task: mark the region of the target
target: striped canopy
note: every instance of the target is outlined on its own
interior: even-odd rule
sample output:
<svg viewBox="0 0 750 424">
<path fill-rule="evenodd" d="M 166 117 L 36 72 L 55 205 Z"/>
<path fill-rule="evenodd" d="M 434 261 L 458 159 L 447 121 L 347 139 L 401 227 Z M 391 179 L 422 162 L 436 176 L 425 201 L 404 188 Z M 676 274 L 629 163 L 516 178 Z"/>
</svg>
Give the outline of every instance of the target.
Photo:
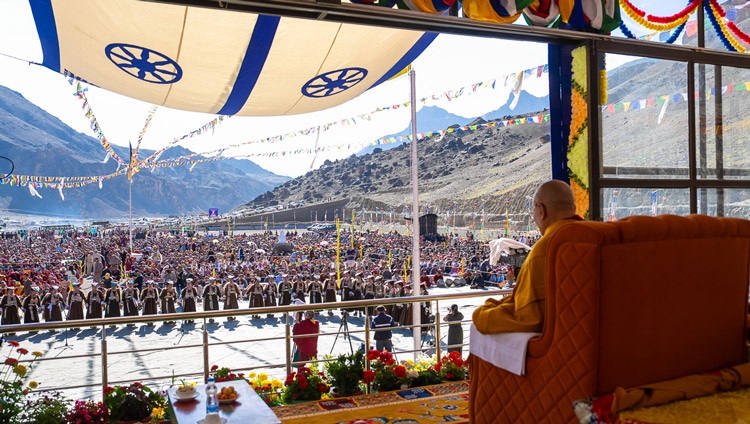
<svg viewBox="0 0 750 424">
<path fill-rule="evenodd" d="M 272 16 L 225 10 L 128 0 L 33 0 L 31 5 L 44 56 L 43 65 L 53 70 L 111 91 L 150 103 L 183 110 L 226 115 L 262 116 L 299 114 L 322 110 L 344 103 L 400 72 L 427 47 L 437 34 Z"/>
</svg>

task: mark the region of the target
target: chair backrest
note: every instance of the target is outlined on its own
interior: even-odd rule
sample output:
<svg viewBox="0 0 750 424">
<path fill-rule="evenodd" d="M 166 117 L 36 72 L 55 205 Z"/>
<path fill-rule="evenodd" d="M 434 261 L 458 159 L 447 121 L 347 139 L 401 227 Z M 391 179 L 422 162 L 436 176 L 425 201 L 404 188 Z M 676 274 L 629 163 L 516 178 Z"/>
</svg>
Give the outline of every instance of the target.
<svg viewBox="0 0 750 424">
<path fill-rule="evenodd" d="M 748 288 L 750 284 L 750 221 L 730 218 L 717 218 L 700 215 L 684 217 L 664 215 L 656 217 L 633 217 L 610 223 L 583 222 L 566 225 L 553 236 L 548 251 L 548 288 L 547 317 L 541 342 L 546 345 L 554 343 L 555 331 L 578 331 L 585 349 L 594 349 L 591 366 L 595 371 L 595 394 L 611 393 L 616 387 L 630 387 L 718 369 L 744 362 Z M 557 291 L 570 298 L 570 285 L 580 286 L 583 295 L 589 298 L 591 311 L 579 311 L 581 323 L 571 322 L 570 313 L 562 323 L 554 311 L 564 308 L 559 297 L 550 296 Z M 566 269 L 565 276 L 553 270 Z M 570 264 L 580 260 L 580 266 Z"/>
</svg>

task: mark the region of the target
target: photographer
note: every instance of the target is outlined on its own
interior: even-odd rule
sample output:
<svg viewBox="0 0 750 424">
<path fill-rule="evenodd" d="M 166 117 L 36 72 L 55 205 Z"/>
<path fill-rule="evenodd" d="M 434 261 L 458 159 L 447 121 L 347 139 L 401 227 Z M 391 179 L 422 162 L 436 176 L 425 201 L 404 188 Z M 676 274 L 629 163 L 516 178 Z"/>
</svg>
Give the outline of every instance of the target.
<svg viewBox="0 0 750 424">
<path fill-rule="evenodd" d="M 375 332 L 374 339 L 376 342 L 376 349 L 379 351 L 387 350 L 389 352 L 393 352 L 392 337 L 392 332 L 390 328 L 399 325 L 390 315 L 386 314 L 384 306 L 381 305 L 376 308 L 378 314 L 371 320 L 371 326 Z"/>
<path fill-rule="evenodd" d="M 444 320 L 449 323 L 448 337 L 447 341 L 448 345 L 463 345 L 463 330 L 461 322 L 464 318 L 463 314 L 458 310 L 458 305 L 454 304 L 449 309 L 449 311 Z M 455 346 L 447 348 L 448 352 L 462 352 L 462 346 Z"/>
</svg>

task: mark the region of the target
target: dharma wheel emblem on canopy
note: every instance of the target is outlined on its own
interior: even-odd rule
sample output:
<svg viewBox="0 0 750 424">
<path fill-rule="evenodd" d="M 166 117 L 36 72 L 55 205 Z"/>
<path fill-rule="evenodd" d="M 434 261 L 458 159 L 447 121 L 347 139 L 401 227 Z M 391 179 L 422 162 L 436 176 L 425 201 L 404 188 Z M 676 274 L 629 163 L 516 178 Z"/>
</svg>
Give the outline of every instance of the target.
<svg viewBox="0 0 750 424">
<path fill-rule="evenodd" d="M 105 53 L 109 60 L 120 69 L 134 77 L 149 83 L 160 84 L 171 84 L 180 80 L 182 76 L 182 69 L 175 61 L 165 55 L 153 50 L 147 48 L 129 44 L 115 43 L 111 43 L 105 49 Z"/>
<path fill-rule="evenodd" d="M 302 94 L 308 97 L 326 97 L 338 94 L 360 83 L 368 74 L 367 70 L 359 67 L 351 67 L 327 72 L 319 75 L 308 81 L 302 88 Z"/>
</svg>

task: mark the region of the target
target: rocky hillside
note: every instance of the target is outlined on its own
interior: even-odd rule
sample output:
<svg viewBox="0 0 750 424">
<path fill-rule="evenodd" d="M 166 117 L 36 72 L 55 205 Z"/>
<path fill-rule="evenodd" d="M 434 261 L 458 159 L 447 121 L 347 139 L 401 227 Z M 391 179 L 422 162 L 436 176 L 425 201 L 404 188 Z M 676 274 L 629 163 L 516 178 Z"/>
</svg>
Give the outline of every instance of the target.
<svg viewBox="0 0 750 424">
<path fill-rule="evenodd" d="M 78 133 L 54 117 L 29 102 L 18 93 L 0 86 L 0 154 L 13 160 L 15 167 L 14 173 L 19 175 L 74 176 L 106 175 L 115 171 L 118 166 L 113 159 L 103 164 L 104 152 L 97 139 Z M 171 215 L 206 212 L 212 207 L 224 212 L 289 179 L 272 173 L 247 160 L 230 160 L 198 164 L 191 173 L 185 166 L 141 172 L 134 177 L 133 192 L 133 212 L 137 215 Z M 32 197 L 26 187 L 14 187 L 0 184 L 0 209 L 15 213 L 82 218 L 115 218 L 127 216 L 128 206 L 128 183 L 125 177 L 104 181 L 101 190 L 95 183 L 82 188 L 64 190 L 65 201 L 54 188 L 37 188 L 43 198 Z M 166 159 L 190 154 L 186 149 L 176 147 L 166 151 L 161 158 Z M 129 154 L 126 148 L 114 148 L 119 156 L 127 158 Z M 0 172 L 5 173 L 10 171 L 7 161 L 2 161 Z M 153 151 L 142 150 L 141 156 L 148 155 Z"/>
</svg>

